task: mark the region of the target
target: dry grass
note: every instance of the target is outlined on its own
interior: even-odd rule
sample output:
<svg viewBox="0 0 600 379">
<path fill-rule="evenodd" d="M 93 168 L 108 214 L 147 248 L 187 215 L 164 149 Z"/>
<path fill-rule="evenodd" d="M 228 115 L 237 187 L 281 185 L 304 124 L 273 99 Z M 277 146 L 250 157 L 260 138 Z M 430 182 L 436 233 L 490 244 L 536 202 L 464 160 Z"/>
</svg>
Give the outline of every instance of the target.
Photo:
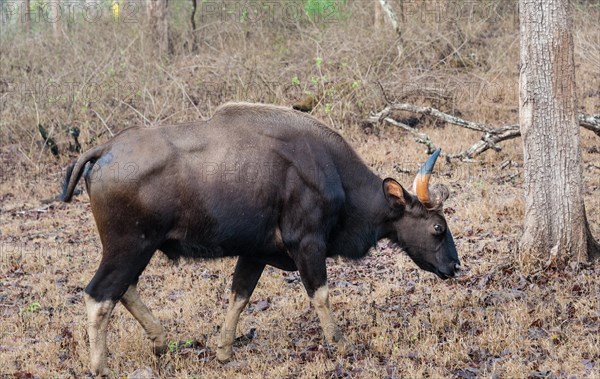
<svg viewBox="0 0 600 379">
<path fill-rule="evenodd" d="M 403 55 L 398 57 L 393 33 L 372 27 L 371 7 L 355 1 L 348 8 L 351 16 L 329 25 L 275 20 L 251 24 L 207 18 L 200 26 L 198 51 L 192 50 L 184 19 L 174 17 L 174 54 L 169 57 L 155 57 L 143 23 L 115 24 L 108 21 L 76 24 L 58 41 L 40 32 L 27 36 L 0 37 L 1 138 L 0 229 L 0 375 L 23 377 L 81 377 L 87 375 L 87 337 L 82 292 L 100 261 L 100 247 L 86 195 L 77 197 L 72 205 L 39 203 L 56 194 L 68 156 L 55 159 L 42 146 L 36 124 L 43 123 L 64 153 L 70 140 L 65 127 L 79 126 L 84 149 L 131 125 L 186 121 L 208 117 L 217 105 L 229 100 L 263 101 L 289 105 L 308 91 L 323 96 L 313 112 L 342 133 L 375 171 L 409 185 L 418 163 L 424 158 L 423 148 L 402 132 L 385 125 L 363 131 L 360 121 L 385 103 L 376 82 L 381 82 L 389 97 L 437 107 L 470 119 L 497 125 L 517 122 L 518 39 L 516 15 L 505 3 L 453 2 L 472 6 L 472 11 L 443 12 L 444 1 L 435 3 L 439 10 L 415 1 L 403 21 Z M 581 270 L 524 275 L 513 263 L 523 215 L 521 141 L 507 141 L 501 153 L 488 152 L 476 163 L 438 164 L 436 180 L 448 184 L 452 192 L 446 212 L 467 272 L 460 279 L 443 282 L 416 268 L 402 253 L 383 243 L 361 262 L 329 261 L 329 274 L 334 312 L 356 350 L 352 356 L 338 357 L 324 345 L 316 315 L 294 273 L 266 270 L 238 329 L 240 335 L 256 327 L 256 338 L 235 348 L 235 362 L 224 366 L 213 359 L 218 329 L 224 317 L 234 260 L 183 262 L 176 267 L 157 254 L 140 280 L 141 296 L 167 328 L 170 340 L 183 345 L 157 360 L 140 328 L 123 307 L 117 306 L 109 331 L 110 367 L 119 378 L 147 365 L 162 377 L 190 378 L 247 377 L 291 378 L 510 377 L 599 378 L 600 372 L 600 268 L 597 264 Z M 595 31 L 600 11 L 590 3 L 575 7 L 575 33 L 578 88 L 581 110 L 590 113 L 600 110 L 600 35 Z M 584 129 L 582 136 L 586 204 L 593 233 L 600 238 L 600 140 Z M 463 150 L 479 138 L 478 134 L 422 119 L 425 130 L 447 152 Z"/>
</svg>

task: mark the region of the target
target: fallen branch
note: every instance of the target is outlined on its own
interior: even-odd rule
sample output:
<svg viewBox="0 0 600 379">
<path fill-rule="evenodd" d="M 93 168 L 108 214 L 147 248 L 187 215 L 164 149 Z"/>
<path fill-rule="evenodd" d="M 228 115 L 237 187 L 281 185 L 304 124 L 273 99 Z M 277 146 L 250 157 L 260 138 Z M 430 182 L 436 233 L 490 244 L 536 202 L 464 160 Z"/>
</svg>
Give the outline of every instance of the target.
<svg viewBox="0 0 600 379">
<path fill-rule="evenodd" d="M 479 155 L 488 149 L 492 149 L 498 152 L 502 149 L 497 144 L 503 141 L 519 137 L 521 134 L 518 125 L 512 125 L 501 128 L 495 129 L 489 132 L 487 132 L 482 136 L 481 140 L 472 145 L 471 147 L 462 152 L 454 154 L 448 154 L 446 159 L 453 159 L 457 158 L 463 160 L 467 160 Z"/>
<path fill-rule="evenodd" d="M 419 132 L 414 128 L 411 127 L 390 117 L 387 117 L 383 120 L 393 125 L 401 128 L 408 131 L 416 137 L 415 141 L 426 145 L 428 150 L 427 153 L 432 154 L 436 150 L 436 146 L 432 142 L 427 134 Z"/>
<path fill-rule="evenodd" d="M 580 126 L 592 131 L 597 135 L 600 136 L 600 114 L 593 115 L 579 114 L 579 122 Z"/>
<path fill-rule="evenodd" d="M 416 137 L 416 141 L 427 146 L 429 154 L 435 150 L 435 145 L 427 134 L 419 131 L 412 127 L 394 119 L 390 114 L 395 111 L 404 111 L 419 114 L 432 116 L 444 122 L 460 126 L 472 130 L 479 131 L 483 133 L 481 140 L 477 142 L 467 149 L 458 153 L 446 155 L 447 159 L 453 159 L 458 158 L 462 160 L 466 160 L 471 159 L 490 149 L 497 151 L 502 150 L 498 143 L 521 136 L 519 125 L 509 125 L 497 128 L 487 125 L 466 120 L 438 110 L 432 107 L 424 107 L 406 103 L 391 103 L 379 112 L 370 114 L 368 121 L 378 123 L 384 121 L 408 131 Z M 600 115 L 593 115 L 579 114 L 579 122 L 580 126 L 592 131 L 600 137 Z"/>
<path fill-rule="evenodd" d="M 392 103 L 384 108 L 381 112 L 370 115 L 372 116 L 389 115 L 390 112 L 397 111 L 406 111 L 419 114 L 430 115 L 443 121 L 448 123 L 453 124 L 473 130 L 485 132 L 490 132 L 494 129 L 486 125 L 464 120 L 460 118 L 440 111 L 432 107 L 423 107 L 406 103 Z"/>
</svg>

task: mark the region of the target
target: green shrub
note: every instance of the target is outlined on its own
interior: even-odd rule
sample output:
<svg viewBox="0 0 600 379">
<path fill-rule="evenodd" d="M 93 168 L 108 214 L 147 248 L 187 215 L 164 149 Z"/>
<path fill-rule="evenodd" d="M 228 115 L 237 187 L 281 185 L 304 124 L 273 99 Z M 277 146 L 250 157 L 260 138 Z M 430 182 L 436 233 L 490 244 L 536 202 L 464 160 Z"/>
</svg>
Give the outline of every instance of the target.
<svg viewBox="0 0 600 379">
<path fill-rule="evenodd" d="M 346 0 L 306 0 L 304 7 L 305 12 L 314 20 L 319 20 L 334 19 L 339 20 L 343 16 L 342 7 L 346 4 Z"/>
</svg>

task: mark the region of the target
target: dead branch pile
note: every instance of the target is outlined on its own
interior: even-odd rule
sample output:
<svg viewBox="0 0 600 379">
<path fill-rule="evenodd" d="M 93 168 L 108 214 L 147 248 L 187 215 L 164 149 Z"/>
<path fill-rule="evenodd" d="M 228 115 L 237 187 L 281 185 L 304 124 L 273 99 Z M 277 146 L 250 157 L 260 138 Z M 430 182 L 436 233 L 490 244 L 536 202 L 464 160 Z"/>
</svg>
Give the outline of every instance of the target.
<svg viewBox="0 0 600 379">
<path fill-rule="evenodd" d="M 376 113 L 372 112 L 369 116 L 368 121 L 374 123 L 386 122 L 390 124 L 406 130 L 415 136 L 416 142 L 421 143 L 427 146 L 428 152 L 430 155 L 437 147 L 427 134 L 392 117 L 393 112 L 404 111 L 433 117 L 446 123 L 455 125 L 484 133 L 481 139 L 464 151 L 446 155 L 447 159 L 452 159 L 469 160 L 490 149 L 500 152 L 501 148 L 498 144 L 503 141 L 519 137 L 521 134 L 519 129 L 519 125 L 508 125 L 500 127 L 493 127 L 485 124 L 469 121 L 441 111 L 432 107 L 424 107 L 406 103 L 391 103 L 382 110 Z M 600 114 L 595 115 L 579 114 L 579 122 L 580 126 L 592 131 L 600 137 Z"/>
</svg>

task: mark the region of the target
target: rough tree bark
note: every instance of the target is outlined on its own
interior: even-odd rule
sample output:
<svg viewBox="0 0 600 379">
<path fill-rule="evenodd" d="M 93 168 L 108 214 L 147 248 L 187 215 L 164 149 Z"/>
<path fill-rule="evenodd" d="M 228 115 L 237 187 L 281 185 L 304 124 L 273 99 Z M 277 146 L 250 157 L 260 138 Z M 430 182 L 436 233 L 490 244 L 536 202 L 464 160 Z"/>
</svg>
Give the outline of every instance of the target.
<svg viewBox="0 0 600 379">
<path fill-rule="evenodd" d="M 527 267 L 542 268 L 552 265 L 563 267 L 570 262 L 583 262 L 600 257 L 600 247 L 591 234 L 585 214 L 580 144 L 580 130 L 578 120 L 575 81 L 574 50 L 569 0 L 519 0 L 520 30 L 520 123 L 524 152 L 525 217 L 523 234 L 519 243 L 519 258 Z"/>
<path fill-rule="evenodd" d="M 146 5 L 148 20 L 153 40 L 155 41 L 159 54 L 163 55 L 164 54 L 170 53 L 168 20 L 168 0 L 147 0 Z"/>
</svg>

